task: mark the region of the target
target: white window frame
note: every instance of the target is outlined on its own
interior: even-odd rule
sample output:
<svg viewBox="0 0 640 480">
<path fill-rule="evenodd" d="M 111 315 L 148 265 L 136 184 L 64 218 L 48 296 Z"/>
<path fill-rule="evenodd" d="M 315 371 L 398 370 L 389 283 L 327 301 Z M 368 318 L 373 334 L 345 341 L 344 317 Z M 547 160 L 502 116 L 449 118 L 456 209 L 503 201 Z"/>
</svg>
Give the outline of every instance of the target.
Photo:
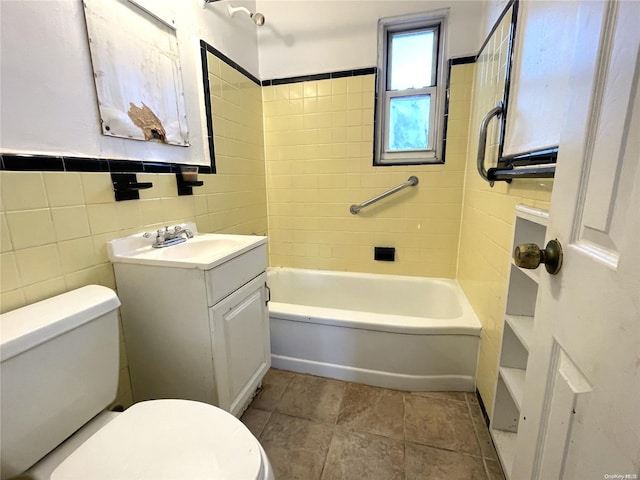
<svg viewBox="0 0 640 480">
<path fill-rule="evenodd" d="M 379 19 L 378 24 L 378 80 L 376 106 L 375 152 L 374 165 L 398 165 L 432 163 L 443 163 L 442 151 L 446 87 L 445 82 L 445 50 L 446 24 L 447 10 L 443 10 L 426 14 Z M 388 90 L 386 86 L 390 84 L 390 73 L 388 69 L 391 52 L 389 51 L 390 39 L 393 34 L 435 29 L 434 53 L 435 57 L 432 74 L 433 86 L 423 88 L 399 90 Z M 390 102 L 392 98 L 416 96 L 430 94 L 430 111 L 428 149 L 420 150 L 389 151 L 389 130 Z"/>
</svg>

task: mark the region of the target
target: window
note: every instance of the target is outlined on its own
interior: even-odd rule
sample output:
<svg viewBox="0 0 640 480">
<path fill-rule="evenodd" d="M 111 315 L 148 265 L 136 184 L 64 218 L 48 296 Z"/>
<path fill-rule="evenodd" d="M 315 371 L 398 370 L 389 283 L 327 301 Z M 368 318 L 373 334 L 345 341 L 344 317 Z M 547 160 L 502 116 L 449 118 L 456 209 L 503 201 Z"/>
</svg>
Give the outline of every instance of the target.
<svg viewBox="0 0 640 480">
<path fill-rule="evenodd" d="M 444 17 L 442 14 L 408 18 L 381 19 L 379 25 L 378 92 L 376 118 L 376 148 L 374 164 L 383 165 L 422 163 L 441 163 L 442 126 L 444 113 L 443 60 Z"/>
</svg>

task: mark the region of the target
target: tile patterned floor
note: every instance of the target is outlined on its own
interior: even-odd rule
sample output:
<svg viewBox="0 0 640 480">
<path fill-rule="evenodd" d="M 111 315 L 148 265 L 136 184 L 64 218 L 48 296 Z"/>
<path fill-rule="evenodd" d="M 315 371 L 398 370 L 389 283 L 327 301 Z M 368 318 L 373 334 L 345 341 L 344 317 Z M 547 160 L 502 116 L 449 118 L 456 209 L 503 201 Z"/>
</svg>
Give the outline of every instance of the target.
<svg viewBox="0 0 640 480">
<path fill-rule="evenodd" d="M 271 369 L 263 379 L 263 388 L 253 401 L 241 419 L 260 441 L 268 454 L 278 480 L 349 480 L 356 479 L 379 480 L 505 480 L 475 395 L 461 392 L 404 392 Z"/>
</svg>

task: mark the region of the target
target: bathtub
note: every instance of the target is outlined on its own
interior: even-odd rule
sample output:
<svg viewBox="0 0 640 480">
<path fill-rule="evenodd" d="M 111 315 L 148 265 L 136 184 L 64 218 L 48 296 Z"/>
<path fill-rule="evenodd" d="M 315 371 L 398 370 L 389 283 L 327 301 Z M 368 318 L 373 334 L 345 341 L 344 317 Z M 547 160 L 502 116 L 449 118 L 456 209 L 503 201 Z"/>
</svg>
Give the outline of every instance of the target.
<svg viewBox="0 0 640 480">
<path fill-rule="evenodd" d="M 281 369 L 406 391 L 475 391 L 481 325 L 456 280 L 296 269 L 277 267 L 268 269 L 268 283 L 271 293 L 269 308 L 271 334 L 272 366 Z"/>
</svg>

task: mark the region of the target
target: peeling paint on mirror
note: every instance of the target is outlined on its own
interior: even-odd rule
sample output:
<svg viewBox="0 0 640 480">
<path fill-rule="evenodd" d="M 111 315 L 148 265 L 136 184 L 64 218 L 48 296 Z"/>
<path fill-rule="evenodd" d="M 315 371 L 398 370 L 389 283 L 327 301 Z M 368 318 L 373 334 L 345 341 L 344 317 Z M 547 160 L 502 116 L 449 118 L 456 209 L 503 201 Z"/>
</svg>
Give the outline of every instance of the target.
<svg viewBox="0 0 640 480">
<path fill-rule="evenodd" d="M 189 146 L 186 112 L 182 82 L 177 38 L 175 28 L 151 13 L 128 1 L 85 0 L 84 7 L 102 130 L 105 135 L 184 146 Z"/>
</svg>

